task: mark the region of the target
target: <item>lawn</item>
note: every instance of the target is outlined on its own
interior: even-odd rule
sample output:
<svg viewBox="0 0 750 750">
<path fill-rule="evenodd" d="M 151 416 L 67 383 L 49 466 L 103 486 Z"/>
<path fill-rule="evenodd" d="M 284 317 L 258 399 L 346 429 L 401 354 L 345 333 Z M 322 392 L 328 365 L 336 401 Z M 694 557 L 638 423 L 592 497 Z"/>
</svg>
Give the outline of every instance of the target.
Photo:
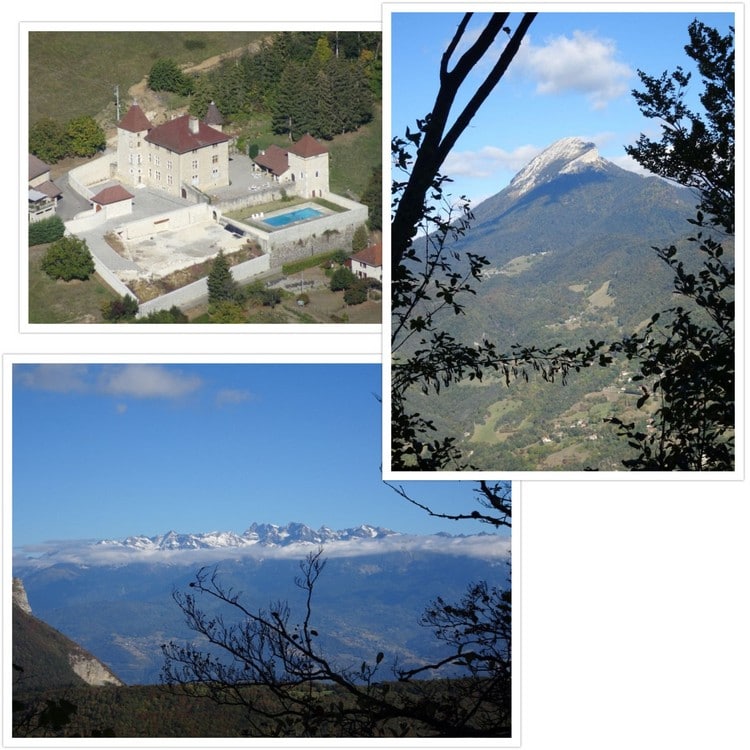
<svg viewBox="0 0 750 750">
<path fill-rule="evenodd" d="M 69 282 L 52 279 L 40 269 L 41 261 L 49 245 L 39 245 L 29 249 L 29 323 L 42 323 L 51 324 L 64 323 L 73 324 L 100 323 L 104 322 L 101 312 L 101 305 L 117 297 L 96 274 L 86 281 L 73 280 Z"/>
</svg>

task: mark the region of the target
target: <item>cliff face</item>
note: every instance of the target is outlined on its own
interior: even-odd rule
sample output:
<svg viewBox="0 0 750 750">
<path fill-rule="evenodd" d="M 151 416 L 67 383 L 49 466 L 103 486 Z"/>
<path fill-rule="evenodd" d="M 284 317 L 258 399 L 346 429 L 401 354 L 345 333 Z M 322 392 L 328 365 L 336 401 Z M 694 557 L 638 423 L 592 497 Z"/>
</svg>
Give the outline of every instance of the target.
<svg viewBox="0 0 750 750">
<path fill-rule="evenodd" d="M 32 614 L 32 612 L 25 589 L 21 580 L 17 578 L 14 578 L 12 584 L 12 590 L 13 604 L 28 614 Z"/>
<path fill-rule="evenodd" d="M 91 654 L 67 637 L 33 615 L 22 581 L 14 578 L 12 591 L 13 601 L 12 638 L 13 664 L 19 666 L 18 688 L 23 689 L 46 688 L 86 684 L 94 686 L 124 684 L 113 672 Z"/>
</svg>

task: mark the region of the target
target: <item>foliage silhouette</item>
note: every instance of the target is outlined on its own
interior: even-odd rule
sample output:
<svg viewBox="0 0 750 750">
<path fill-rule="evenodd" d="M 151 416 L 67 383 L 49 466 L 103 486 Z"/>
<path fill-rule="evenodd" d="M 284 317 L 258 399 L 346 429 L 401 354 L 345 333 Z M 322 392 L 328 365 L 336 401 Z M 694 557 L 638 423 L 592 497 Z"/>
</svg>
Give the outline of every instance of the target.
<svg viewBox="0 0 750 750">
<path fill-rule="evenodd" d="M 546 380 L 566 379 L 569 372 L 597 363 L 609 364 L 612 358 L 602 351 L 605 342 L 592 340 L 578 349 L 516 345 L 504 354 L 487 338 L 476 345 L 463 344 L 442 327 L 441 315 L 465 313 L 465 297 L 475 294 L 474 283 L 481 281 L 487 258 L 469 252 L 463 257 L 449 243 L 465 234 L 473 217 L 466 197 L 453 206 L 444 191 L 449 178 L 438 172 L 450 149 L 507 70 L 536 14 L 524 13 L 514 32 L 509 28 L 509 13 L 493 13 L 476 40 L 449 71 L 452 56 L 465 35 L 472 13 L 465 14 L 440 63 L 440 85 L 431 114 L 417 121 L 417 132 L 406 129 L 406 140 L 395 136 L 392 141 L 393 169 L 407 178 L 392 181 L 392 258 L 391 469 L 398 470 L 430 471 L 469 468 L 454 436 L 436 438 L 434 421 L 409 408 L 408 395 L 414 387 L 429 395 L 463 379 L 480 380 L 489 372 L 500 373 L 507 384 L 513 378 L 526 378 L 535 370 Z M 500 32 L 509 38 L 496 63 L 449 128 L 448 122 L 457 93 L 472 70 L 482 62 Z M 416 146 L 416 158 L 410 152 Z"/>
<path fill-rule="evenodd" d="M 461 601 L 454 603 L 438 597 L 427 606 L 421 621 L 445 647 L 446 655 L 432 663 L 404 667 L 381 650 L 355 667 L 338 665 L 323 649 L 314 616 L 314 592 L 325 566 L 322 548 L 310 554 L 300 565 L 301 574 L 296 580 L 304 602 L 296 622 L 288 602 L 278 600 L 265 609 L 254 609 L 244 603 L 239 592 L 222 586 L 216 569 L 202 568 L 190 584 L 191 593 L 173 592 L 190 628 L 200 637 L 201 646 L 165 643 L 162 681 L 183 693 L 245 708 L 250 734 L 264 736 L 510 736 L 511 706 L 511 593 L 481 581 L 470 584 Z M 478 489 L 487 523 L 510 527 L 511 502 L 509 485 L 482 483 Z M 221 603 L 221 613 L 208 615 L 201 601 Z M 428 504 L 413 500 L 402 486 L 398 494 L 433 514 Z M 475 518 L 474 514 L 457 514 L 449 518 Z M 385 679 L 386 664 L 390 662 L 390 678 Z"/>
<path fill-rule="evenodd" d="M 575 349 L 514 345 L 504 354 L 488 339 L 469 346 L 444 329 L 442 316 L 462 314 L 488 260 L 469 251 L 461 255 L 451 243 L 466 233 L 473 217 L 466 198 L 453 205 L 444 191 L 448 178 L 438 172 L 443 160 L 488 93 L 508 67 L 533 14 L 525 14 L 515 33 L 510 35 L 506 14 L 494 14 L 477 41 L 449 72 L 450 59 L 465 33 L 471 14 L 466 14 L 440 62 L 440 86 L 432 113 L 417 122 L 417 130 L 391 140 L 394 171 L 408 177 L 392 181 L 391 469 L 398 470 L 470 469 L 455 436 L 437 437 L 434 421 L 409 407 L 408 396 L 413 388 L 430 395 L 464 379 L 481 380 L 487 373 L 500 373 L 505 383 L 538 371 L 544 380 L 566 379 L 569 373 L 597 364 L 608 367 L 619 354 L 637 363 L 641 371 L 636 380 L 646 380 L 639 408 L 655 393 L 661 398 L 654 423 L 646 431 L 632 423 L 609 419 L 639 454 L 621 461 L 628 470 L 725 469 L 733 467 L 734 347 L 733 265 L 724 261 L 722 244 L 703 233 L 710 227 L 732 234 L 734 223 L 733 41 L 696 21 L 690 26 L 691 44 L 685 49 L 698 64 L 705 85 L 701 101 L 707 113 L 705 120 L 688 109 L 681 99 L 690 76 L 680 70 L 656 80 L 641 73 L 647 92 L 634 94 L 645 115 L 663 120 L 662 142 L 654 143 L 644 136 L 628 152 L 650 169 L 697 190 L 701 200 L 696 218 L 687 220 L 702 230 L 691 240 L 705 259 L 698 273 L 676 257 L 676 248 L 653 249 L 674 271 L 674 290 L 702 314 L 678 306 L 656 314 L 643 332 L 607 343 L 593 339 Z M 466 73 L 482 58 L 500 27 L 511 37 L 490 76 L 481 85 L 444 137 L 450 108 Z"/>
<path fill-rule="evenodd" d="M 734 261 L 726 258 L 721 238 L 731 238 L 735 226 L 734 67 L 734 29 L 724 36 L 695 19 L 688 28 L 690 40 L 684 51 L 697 65 L 702 81 L 703 114 L 691 111 L 683 101 L 691 76 L 680 68 L 656 78 L 638 71 L 646 90 L 632 92 L 644 115 L 661 121 L 661 138 L 657 142 L 642 134 L 635 145 L 625 149 L 638 163 L 662 176 L 695 189 L 700 199 L 695 218 L 687 220 L 699 230 L 689 241 L 701 265 L 695 270 L 693 257 L 683 258 L 675 246 L 652 248 L 674 273 L 674 292 L 681 303 L 653 315 L 645 329 L 611 347 L 637 364 L 638 372 L 632 379 L 641 385 L 642 393 L 637 403 L 639 409 L 654 399 L 659 404 L 646 430 L 616 418 L 610 420 L 638 453 L 622 462 L 630 470 L 699 470 L 725 471 L 734 469 L 734 408 L 735 404 Z"/>
</svg>

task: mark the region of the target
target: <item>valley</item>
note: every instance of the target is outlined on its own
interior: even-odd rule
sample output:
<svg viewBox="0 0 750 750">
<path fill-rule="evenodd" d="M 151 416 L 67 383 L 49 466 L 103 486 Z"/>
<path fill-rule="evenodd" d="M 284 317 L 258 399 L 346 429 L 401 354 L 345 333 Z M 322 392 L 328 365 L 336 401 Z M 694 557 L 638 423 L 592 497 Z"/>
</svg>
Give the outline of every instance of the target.
<svg viewBox="0 0 750 750">
<path fill-rule="evenodd" d="M 655 177 L 635 175 L 601 158 L 594 145 L 577 138 L 566 138 L 551 145 L 517 174 L 508 186 L 473 209 L 474 217 L 466 234 L 448 245 L 451 252 L 484 256 L 489 264 L 460 316 L 446 311 L 437 324 L 461 342 L 492 341 L 502 353 L 516 346 L 577 348 L 592 340 L 610 342 L 641 329 L 651 315 L 672 305 L 672 273 L 652 249 L 671 244 L 686 250 L 695 198 L 691 192 Z M 481 381 L 467 380 L 428 396 L 414 390 L 408 394 L 408 407 L 434 422 L 438 435 L 455 435 L 464 460 L 482 471 L 619 471 L 629 448 L 606 420 L 613 415 L 648 429 L 649 410 L 635 408 L 642 391 L 632 381 L 628 360 L 615 358 L 608 367 L 593 366 L 548 383 L 531 367 L 508 382 L 489 373 Z"/>
<path fill-rule="evenodd" d="M 22 579 L 34 614 L 97 656 L 126 684 L 158 684 L 164 660 L 161 646 L 171 641 L 184 643 L 194 638 L 172 596 L 174 591 L 186 592 L 197 571 L 204 566 L 215 567 L 222 583 L 240 592 L 249 607 L 267 608 L 275 601 L 287 600 L 295 617 L 301 617 L 304 594 L 295 583 L 306 555 L 322 546 L 327 563 L 315 593 L 315 620 L 323 649 L 344 668 L 359 663 L 365 655 L 383 651 L 389 663 L 414 664 L 439 657 L 442 647 L 419 622 L 420 614 L 435 596 L 458 600 L 469 583 L 483 578 L 495 585 L 508 585 L 509 538 L 488 534 L 467 537 L 411 536 L 369 526 L 339 531 L 324 528 L 316 531 L 302 524 L 274 525 L 254 524 L 243 533 L 175 534 L 62 545 L 39 557 L 27 558 L 19 551 L 14 562 L 14 575 Z M 209 612 L 220 611 L 208 599 L 205 604 Z"/>
</svg>

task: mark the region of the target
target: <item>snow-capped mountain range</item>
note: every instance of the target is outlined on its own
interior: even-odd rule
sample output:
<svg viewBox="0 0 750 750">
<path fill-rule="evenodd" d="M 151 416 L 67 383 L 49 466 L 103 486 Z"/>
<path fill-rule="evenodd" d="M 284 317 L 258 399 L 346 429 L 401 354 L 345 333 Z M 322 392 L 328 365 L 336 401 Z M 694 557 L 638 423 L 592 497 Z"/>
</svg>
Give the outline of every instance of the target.
<svg viewBox="0 0 750 750">
<path fill-rule="evenodd" d="M 241 535 L 231 531 L 196 533 L 178 533 L 174 531 L 150 537 L 141 535 L 130 536 L 123 540 L 104 540 L 97 542 L 97 546 L 114 548 L 151 551 L 230 548 L 262 545 L 270 547 L 285 546 L 302 543 L 318 544 L 359 539 L 372 540 L 399 534 L 389 529 L 363 524 L 355 528 L 334 530 L 322 525 L 317 531 L 302 523 L 293 522 L 283 526 L 272 524 L 252 524 Z"/>
</svg>

